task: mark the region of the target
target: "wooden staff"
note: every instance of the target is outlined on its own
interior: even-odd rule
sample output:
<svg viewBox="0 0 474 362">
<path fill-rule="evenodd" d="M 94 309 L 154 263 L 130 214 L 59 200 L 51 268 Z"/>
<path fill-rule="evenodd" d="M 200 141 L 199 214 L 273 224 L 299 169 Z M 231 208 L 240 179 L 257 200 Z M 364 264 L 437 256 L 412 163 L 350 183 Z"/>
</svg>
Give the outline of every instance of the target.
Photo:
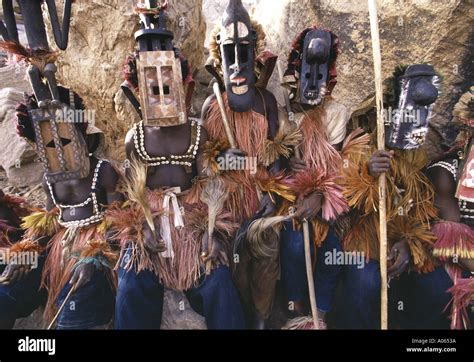
<svg viewBox="0 0 474 362">
<path fill-rule="evenodd" d="M 309 290 L 310 301 L 313 323 L 313 329 L 319 330 L 319 315 L 317 307 L 316 296 L 314 284 L 314 279 L 312 267 L 310 243 L 309 224 L 308 220 L 304 220 L 303 225 L 304 242 L 306 270 Z"/>
<path fill-rule="evenodd" d="M 213 90 L 217 100 L 221 114 L 226 134 L 231 148 L 236 149 L 237 147 L 235 139 L 234 139 L 232 131 L 230 127 L 225 106 L 219 86 L 218 82 L 214 82 L 213 86 Z"/>
<path fill-rule="evenodd" d="M 305 257 L 306 271 L 309 290 L 310 303 L 313 322 L 313 329 L 319 330 L 319 313 L 318 313 L 316 296 L 314 284 L 314 280 L 311 257 L 310 240 L 309 226 L 309 222 L 305 219 L 303 222 L 303 227 L 304 245 Z M 291 105 L 289 97 L 287 92 L 283 87 L 284 99 L 288 114 L 292 113 Z M 299 149 L 295 147 L 295 155 L 298 159 L 302 159 L 302 155 Z M 281 68 L 281 64 L 279 62 L 277 66 L 281 80 L 283 80 L 283 72 Z"/>
<path fill-rule="evenodd" d="M 377 144 L 378 150 L 385 150 L 385 129 L 383 113 L 384 112 L 383 105 L 382 72 L 382 65 L 379 32 L 376 0 L 368 0 L 369 13 L 370 19 L 372 45 L 374 66 L 376 95 L 377 115 Z M 380 260 L 381 282 L 381 330 L 388 330 L 388 290 L 387 267 L 387 239 L 386 216 L 386 177 L 384 172 L 379 176 L 379 220 Z"/>
<path fill-rule="evenodd" d="M 71 288 L 65 299 L 61 305 L 58 311 L 49 325 L 47 329 L 47 330 L 51 330 L 52 327 L 58 318 L 60 314 L 64 308 L 66 304 L 72 295 L 76 290 L 77 288 L 77 284 L 74 284 Z"/>
</svg>

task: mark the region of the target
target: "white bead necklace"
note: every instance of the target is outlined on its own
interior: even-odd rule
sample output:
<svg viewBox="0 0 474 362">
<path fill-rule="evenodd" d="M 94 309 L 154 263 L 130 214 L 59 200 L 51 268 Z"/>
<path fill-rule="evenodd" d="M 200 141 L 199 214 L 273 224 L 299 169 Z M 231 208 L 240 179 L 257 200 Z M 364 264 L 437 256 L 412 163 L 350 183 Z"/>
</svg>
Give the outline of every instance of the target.
<svg viewBox="0 0 474 362">
<path fill-rule="evenodd" d="M 192 121 L 191 124 L 192 134 L 195 128 L 196 135 L 193 143 L 193 135 L 191 138 L 191 143 L 185 154 L 181 155 L 159 156 L 153 157 L 148 154 L 146 150 L 145 145 L 144 123 L 142 121 L 133 126 L 134 134 L 134 142 L 135 148 L 140 158 L 149 166 L 176 165 L 191 167 L 193 162 L 196 158 L 199 147 L 201 136 L 201 126 L 196 121 Z"/>
<path fill-rule="evenodd" d="M 51 198 L 54 204 L 59 210 L 59 224 L 65 228 L 74 227 L 85 227 L 102 221 L 105 213 L 100 211 L 99 203 L 98 203 L 96 191 L 96 187 L 98 180 L 100 168 L 104 160 L 99 160 L 95 168 L 92 182 L 90 195 L 84 202 L 77 204 L 73 205 L 61 204 L 57 202 L 55 197 L 53 188 L 50 182 L 46 179 L 47 186 L 48 186 Z M 82 208 L 90 204 L 92 202 L 93 210 L 94 214 L 86 219 L 70 221 L 69 222 L 63 221 L 63 211 L 66 209 L 71 209 Z"/>
</svg>

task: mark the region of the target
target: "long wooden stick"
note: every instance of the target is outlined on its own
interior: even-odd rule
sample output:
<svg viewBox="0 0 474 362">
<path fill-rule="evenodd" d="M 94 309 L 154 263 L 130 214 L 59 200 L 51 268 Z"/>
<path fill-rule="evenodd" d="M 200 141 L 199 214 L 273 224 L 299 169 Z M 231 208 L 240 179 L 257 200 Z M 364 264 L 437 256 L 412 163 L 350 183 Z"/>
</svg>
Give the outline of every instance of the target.
<svg viewBox="0 0 474 362">
<path fill-rule="evenodd" d="M 231 148 L 236 149 L 237 147 L 232 131 L 230 127 L 228 118 L 226 110 L 218 82 L 213 83 L 213 90 L 217 100 L 220 109 L 223 122 L 226 134 L 229 142 L 231 146 Z"/>
<path fill-rule="evenodd" d="M 371 30 L 372 45 L 374 66 L 376 95 L 377 115 L 377 146 L 379 150 L 385 150 L 385 133 L 383 111 L 382 66 L 381 53 L 377 9 L 376 0 L 368 0 L 369 11 Z M 386 216 L 386 180 L 385 173 L 382 173 L 379 178 L 379 213 L 380 233 L 379 237 L 380 241 L 380 260 L 381 282 L 381 330 L 388 330 L 388 290 L 387 267 L 387 239 Z"/>
<path fill-rule="evenodd" d="M 311 309 L 313 322 L 313 329 L 319 330 L 319 315 L 317 307 L 315 290 L 314 283 L 314 279 L 312 267 L 310 243 L 309 224 L 308 220 L 304 220 L 303 225 L 304 242 L 306 270 L 308 283 Z"/>
<path fill-rule="evenodd" d="M 68 301 L 72 295 L 76 290 L 77 284 L 74 284 L 67 295 L 65 299 L 61 305 L 58 311 L 49 325 L 47 329 L 48 330 L 50 330 L 58 318 L 65 306 Z"/>
</svg>

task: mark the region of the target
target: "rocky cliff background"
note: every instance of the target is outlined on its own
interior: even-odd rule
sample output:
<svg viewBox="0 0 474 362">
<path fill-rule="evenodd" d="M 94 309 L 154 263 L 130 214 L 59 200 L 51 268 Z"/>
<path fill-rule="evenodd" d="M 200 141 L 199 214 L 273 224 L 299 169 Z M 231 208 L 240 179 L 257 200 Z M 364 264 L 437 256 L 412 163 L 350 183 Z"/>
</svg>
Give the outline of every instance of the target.
<svg viewBox="0 0 474 362">
<path fill-rule="evenodd" d="M 95 111 L 95 123 L 106 132 L 110 158 L 119 161 L 123 159 L 123 139 L 126 131 L 138 119 L 120 90 L 122 79 L 121 71 L 124 59 L 134 48 L 133 34 L 139 25 L 133 13 L 134 0 L 79 0 L 74 3 L 69 48 L 61 54 L 58 64 L 58 78 L 60 82 L 72 88 L 84 97 L 89 108 Z M 386 0 L 378 1 L 384 76 L 388 78 L 396 65 L 418 62 L 432 63 L 443 78 L 442 94 L 436 108 L 436 124 L 443 125 L 450 121 L 452 108 L 459 96 L 472 82 L 474 75 L 472 55 L 474 40 L 474 3 L 469 0 Z M 306 27 L 317 24 L 333 30 L 340 38 L 340 56 L 338 62 L 338 83 L 333 96 L 351 109 L 373 92 L 372 56 L 366 0 L 243 0 L 251 15 L 264 26 L 267 33 L 267 48 L 279 56 L 280 61 L 284 65 L 293 38 Z M 191 61 L 197 85 L 192 114 L 199 115 L 201 106 L 209 91 L 207 86 L 210 79 L 203 68 L 207 55 L 206 47 L 210 32 L 219 22 L 228 0 L 171 0 L 169 9 L 170 27 L 174 32 L 176 44 Z M 6 171 L 11 182 L 18 186 L 36 184 L 42 168 L 37 164 L 31 165 L 34 155 L 24 141 L 15 138 L 12 129 L 12 108 L 21 98 L 21 92 L 30 90 L 22 65 L 6 65 L 0 59 L 0 102 L 0 142 L 0 164 Z M 276 71 L 269 87 L 283 104 Z"/>
<path fill-rule="evenodd" d="M 58 78 L 61 83 L 73 89 L 83 96 L 88 107 L 96 112 L 95 122 L 106 134 L 109 147 L 109 157 L 119 163 L 123 158 L 123 139 L 126 132 L 137 118 L 119 88 L 122 81 L 121 70 L 124 59 L 134 48 L 133 32 L 138 28 L 137 19 L 133 13 L 134 0 L 76 0 L 73 6 L 69 48 L 61 55 L 58 64 Z M 388 77 L 396 65 L 418 62 L 430 62 L 443 77 L 443 91 L 436 108 L 436 126 L 449 124 L 452 109 L 459 96 L 473 82 L 474 4 L 471 0 L 378 0 L 384 77 Z M 317 24 L 333 30 L 340 38 L 340 56 L 338 62 L 338 83 L 333 96 L 351 109 L 373 92 L 373 70 L 367 5 L 365 0 L 243 0 L 251 15 L 264 26 L 267 33 L 267 46 L 285 63 L 293 38 L 306 27 Z M 41 167 L 29 145 L 15 136 L 13 115 L 16 103 L 22 100 L 22 93 L 31 91 L 22 65 L 9 65 L 5 55 L 0 54 L 0 145 L 1 187 L 7 191 L 32 196 L 32 187 L 37 185 L 41 176 Z M 198 115 L 202 103 L 209 93 L 208 84 L 210 78 L 202 68 L 207 56 L 206 46 L 210 32 L 219 21 L 228 0 L 169 0 L 170 27 L 174 32 L 177 45 L 192 63 L 197 86 L 193 110 L 194 115 Z M 170 328 L 203 327 L 203 318 L 180 313 L 172 313 L 173 318 L 163 323 Z M 168 294 L 167 308 L 175 308 L 183 298 L 178 295 Z M 282 102 L 276 73 L 269 87 Z M 453 137 L 443 126 L 444 136 L 448 141 Z M 41 204 L 40 190 L 35 193 L 37 200 Z"/>
</svg>

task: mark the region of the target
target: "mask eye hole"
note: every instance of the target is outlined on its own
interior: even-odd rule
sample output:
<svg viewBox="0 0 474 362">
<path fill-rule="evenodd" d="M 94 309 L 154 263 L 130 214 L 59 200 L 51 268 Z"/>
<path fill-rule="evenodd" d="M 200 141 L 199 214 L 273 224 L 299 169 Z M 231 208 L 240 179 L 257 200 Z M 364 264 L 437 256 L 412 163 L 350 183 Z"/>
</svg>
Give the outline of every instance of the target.
<svg viewBox="0 0 474 362">
<path fill-rule="evenodd" d="M 323 79 L 323 75 L 322 73 L 318 73 L 318 80 L 322 80 Z M 306 79 L 309 80 L 311 76 L 311 74 L 310 73 L 306 73 L 305 76 Z"/>
<path fill-rule="evenodd" d="M 71 140 L 66 138 L 61 138 L 61 143 L 63 147 L 71 143 Z M 56 148 L 54 141 L 55 140 L 51 140 L 46 146 L 48 148 Z"/>
<path fill-rule="evenodd" d="M 160 87 L 158 86 L 153 86 L 152 89 L 153 95 L 156 96 L 160 96 Z M 164 95 L 169 95 L 170 93 L 170 87 L 167 85 L 163 85 L 163 91 Z"/>
<path fill-rule="evenodd" d="M 235 45 L 233 44 L 225 44 L 224 46 L 224 50 L 230 64 L 234 64 L 235 62 Z"/>
<path fill-rule="evenodd" d="M 248 62 L 248 55 L 249 45 L 247 44 L 241 44 L 239 47 L 239 59 L 240 59 L 242 63 L 244 63 Z"/>
</svg>

